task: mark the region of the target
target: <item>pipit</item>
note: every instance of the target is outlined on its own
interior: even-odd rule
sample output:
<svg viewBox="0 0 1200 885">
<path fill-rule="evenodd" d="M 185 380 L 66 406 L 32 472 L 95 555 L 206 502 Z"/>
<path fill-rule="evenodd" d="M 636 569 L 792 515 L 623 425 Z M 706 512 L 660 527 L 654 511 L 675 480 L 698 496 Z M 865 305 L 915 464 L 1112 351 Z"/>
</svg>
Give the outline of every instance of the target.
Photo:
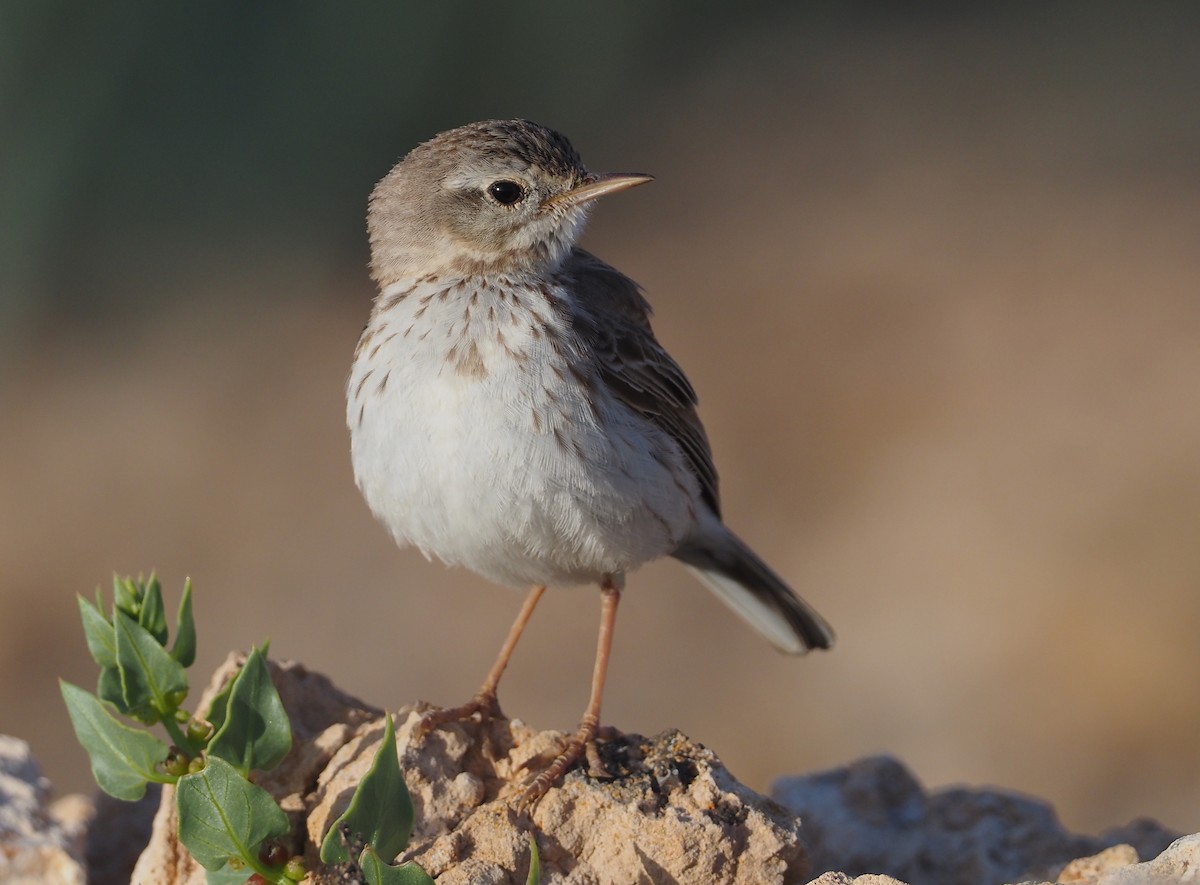
<svg viewBox="0 0 1200 885">
<path fill-rule="evenodd" d="M 466 705 L 427 716 L 425 730 L 456 719 L 497 714 L 496 686 L 545 586 L 599 585 L 601 621 L 590 699 L 577 731 L 557 757 L 524 791 L 518 803 L 528 809 L 579 759 L 596 734 L 616 612 L 626 573 L 667 554 L 681 561 L 740 616 L 784 652 L 799 654 L 834 643 L 830 626 L 721 522 L 717 475 L 690 381 L 651 332 L 649 305 L 632 279 L 575 245 L 594 199 L 652 181 L 648 174 L 591 174 L 565 136 L 529 121 L 479 122 L 443 133 L 413 149 L 375 186 L 368 209 L 372 275 L 380 290 L 357 348 L 347 388 L 347 414 L 355 479 L 371 510 L 400 543 L 504 585 L 533 587 L 479 693 Z"/>
</svg>

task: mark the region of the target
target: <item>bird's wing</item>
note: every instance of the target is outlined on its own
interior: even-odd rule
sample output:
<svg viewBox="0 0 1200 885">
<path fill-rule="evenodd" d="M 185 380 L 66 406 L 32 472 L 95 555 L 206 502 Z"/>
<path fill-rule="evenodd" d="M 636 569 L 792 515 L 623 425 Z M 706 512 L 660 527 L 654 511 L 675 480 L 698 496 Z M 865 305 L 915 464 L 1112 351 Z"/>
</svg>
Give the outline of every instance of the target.
<svg viewBox="0 0 1200 885">
<path fill-rule="evenodd" d="M 577 329 L 593 352 L 601 379 L 618 400 L 648 419 L 678 443 L 699 481 L 704 500 L 716 515 L 720 515 L 718 478 L 705 432 L 696 411 L 697 395 L 682 370 L 655 338 L 650 323 L 651 308 L 634 281 L 584 250 L 574 249 L 562 269 L 569 278 L 570 291 L 577 295 Z"/>
</svg>

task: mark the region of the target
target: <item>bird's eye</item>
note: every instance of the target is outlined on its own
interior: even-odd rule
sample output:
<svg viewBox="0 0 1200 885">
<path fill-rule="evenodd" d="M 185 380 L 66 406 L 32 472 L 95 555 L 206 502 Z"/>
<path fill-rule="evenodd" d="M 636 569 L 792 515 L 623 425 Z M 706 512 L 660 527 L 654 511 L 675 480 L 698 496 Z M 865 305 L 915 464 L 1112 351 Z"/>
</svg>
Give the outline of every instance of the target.
<svg viewBox="0 0 1200 885">
<path fill-rule="evenodd" d="M 513 205 L 523 199 L 526 195 L 526 189 L 520 184 L 510 180 L 499 180 L 489 185 L 487 191 L 495 200 L 503 205 Z"/>
</svg>

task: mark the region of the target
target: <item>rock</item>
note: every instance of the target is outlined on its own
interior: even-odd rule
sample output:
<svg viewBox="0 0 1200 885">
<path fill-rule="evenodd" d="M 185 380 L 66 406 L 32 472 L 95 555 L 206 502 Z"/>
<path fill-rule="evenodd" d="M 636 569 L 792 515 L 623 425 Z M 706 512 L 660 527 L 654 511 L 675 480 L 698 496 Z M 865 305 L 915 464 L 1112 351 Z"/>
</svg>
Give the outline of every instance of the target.
<svg viewBox="0 0 1200 885">
<path fill-rule="evenodd" d="M 537 805 L 531 820 L 518 817 L 509 806 L 529 777 L 526 766 L 552 758 L 563 736 L 556 732 L 539 732 L 503 718 L 485 725 L 470 721 L 442 728 L 415 743 L 409 738 L 424 708 L 407 708 L 398 715 L 397 741 L 416 816 L 411 856 L 441 884 L 525 882 L 528 863 L 527 832 L 537 834 L 544 883 L 568 882 L 797 883 L 804 881 L 807 865 L 795 818 L 735 781 L 712 752 L 672 730 L 652 739 L 612 733 L 598 745 L 605 774 L 596 777 L 576 768 Z M 309 838 L 315 844 L 342 808 L 373 755 L 383 728 L 376 725 L 329 765 L 333 777 L 318 784 L 318 802 L 309 818 Z"/>
<path fill-rule="evenodd" d="M 84 862 L 84 840 L 86 827 L 93 814 L 90 801 L 73 795 L 48 806 L 49 783 L 41 774 L 27 744 L 17 738 L 0 735 L 0 881 L 10 885 L 83 885 L 87 880 Z"/>
<path fill-rule="evenodd" d="M 408 854 L 444 885 L 524 885 L 529 865 L 528 834 L 537 836 L 544 885 L 622 883 L 800 883 L 808 881 L 809 855 L 800 839 L 800 817 L 817 876 L 810 885 L 997 885 L 1016 882 L 1067 885 L 1159 885 L 1200 880 L 1200 834 L 1178 838 L 1153 821 L 1141 819 L 1096 837 L 1069 834 L 1046 803 L 1008 792 L 949 789 L 928 794 L 901 763 L 886 757 L 865 759 L 834 771 L 777 781 L 772 802 L 737 783 L 712 752 L 673 730 L 650 739 L 608 731 L 591 758 L 548 793 L 531 817 L 518 816 L 509 804 L 536 770 L 557 752 L 562 734 L 532 730 L 518 721 L 462 722 L 414 739 L 413 731 L 427 705 L 403 708 L 395 717 L 399 757 L 417 817 Z M 108 885 L 128 881 L 166 885 L 206 885 L 206 875 L 175 840 L 174 796 L 170 787 L 135 804 L 70 797 L 48 805 L 49 788 L 22 740 L 0 736 L 0 881 L 17 885 Z M 341 692 L 325 678 L 297 664 L 269 664 L 290 719 L 296 740 L 280 767 L 255 779 L 276 796 L 293 824 L 292 853 L 303 852 L 311 870 L 309 885 L 356 882 L 349 870 L 320 867 L 316 847 L 370 765 L 384 730 L 382 713 Z M 218 671 L 200 702 L 201 709 L 234 673 L 242 658 L 233 655 Z M 148 830 L 152 834 L 132 873 L 130 855 L 145 843 Z M 86 838 L 89 877 L 82 865 Z"/>
<path fill-rule="evenodd" d="M 1103 874 L 1096 881 L 1095 885 L 1162 885 L 1200 881 L 1200 833 L 1179 838 L 1157 857 L 1149 862 L 1122 867 Z"/>
<path fill-rule="evenodd" d="M 596 776 L 577 768 L 547 794 L 530 818 L 516 815 L 509 804 L 537 767 L 556 754 L 562 734 L 537 731 L 509 719 L 453 724 L 414 741 L 412 729 L 427 707 L 407 707 L 395 716 L 400 761 L 413 800 L 416 820 L 408 858 L 417 860 L 442 885 L 461 883 L 525 883 L 529 864 L 528 832 L 537 836 L 544 883 L 740 883 L 796 885 L 806 880 L 808 865 L 795 816 L 736 782 L 711 751 L 672 731 L 651 739 L 611 733 L 598 744 Z M 371 762 L 383 732 L 382 714 L 337 691 L 328 681 L 295 664 L 270 665 L 295 732 L 294 748 L 278 769 L 256 780 L 275 795 L 294 822 L 294 851 L 305 850 L 313 885 L 346 881 L 342 871 L 319 869 L 317 848 Z M 134 872 L 134 880 L 169 885 L 203 885 L 205 874 L 176 843 L 173 791 L 165 789 L 152 837 Z M 231 658 L 214 677 L 205 697 L 215 693 L 240 662 Z"/>
<path fill-rule="evenodd" d="M 1152 822 L 1140 821 L 1097 837 L 1073 836 L 1062 827 L 1049 804 L 1013 793 L 984 790 L 950 789 L 928 794 L 898 760 L 875 756 L 823 774 L 781 779 L 773 787 L 773 797 L 802 818 L 814 872 L 842 871 L 853 876 L 884 874 L 922 885 L 991 885 L 1053 878 L 1071 861 L 1122 843 L 1130 844 L 1142 856 L 1155 856 L 1177 836 Z"/>
<path fill-rule="evenodd" d="M 1074 860 L 1067 864 L 1058 875 L 1054 881 L 1060 885 L 1091 885 L 1105 873 L 1115 869 L 1137 863 L 1139 859 L 1137 851 L 1131 845 L 1121 844 L 1106 849 L 1094 855 Z"/>
</svg>

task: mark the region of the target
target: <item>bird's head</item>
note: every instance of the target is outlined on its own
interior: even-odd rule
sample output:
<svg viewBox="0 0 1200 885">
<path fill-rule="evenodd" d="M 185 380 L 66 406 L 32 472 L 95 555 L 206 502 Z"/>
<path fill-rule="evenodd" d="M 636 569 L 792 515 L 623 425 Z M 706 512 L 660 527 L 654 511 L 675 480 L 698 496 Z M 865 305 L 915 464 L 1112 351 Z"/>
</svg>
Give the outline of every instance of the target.
<svg viewBox="0 0 1200 885">
<path fill-rule="evenodd" d="M 578 238 L 592 201 L 600 196 L 648 182 L 653 177 L 636 173 L 590 174 L 569 141 L 559 133 L 527 120 L 483 121 L 445 132 L 411 150 L 378 184 L 372 194 L 368 213 L 373 275 L 380 286 L 433 273 L 461 274 L 480 271 L 517 272 L 557 266 Z"/>
</svg>

